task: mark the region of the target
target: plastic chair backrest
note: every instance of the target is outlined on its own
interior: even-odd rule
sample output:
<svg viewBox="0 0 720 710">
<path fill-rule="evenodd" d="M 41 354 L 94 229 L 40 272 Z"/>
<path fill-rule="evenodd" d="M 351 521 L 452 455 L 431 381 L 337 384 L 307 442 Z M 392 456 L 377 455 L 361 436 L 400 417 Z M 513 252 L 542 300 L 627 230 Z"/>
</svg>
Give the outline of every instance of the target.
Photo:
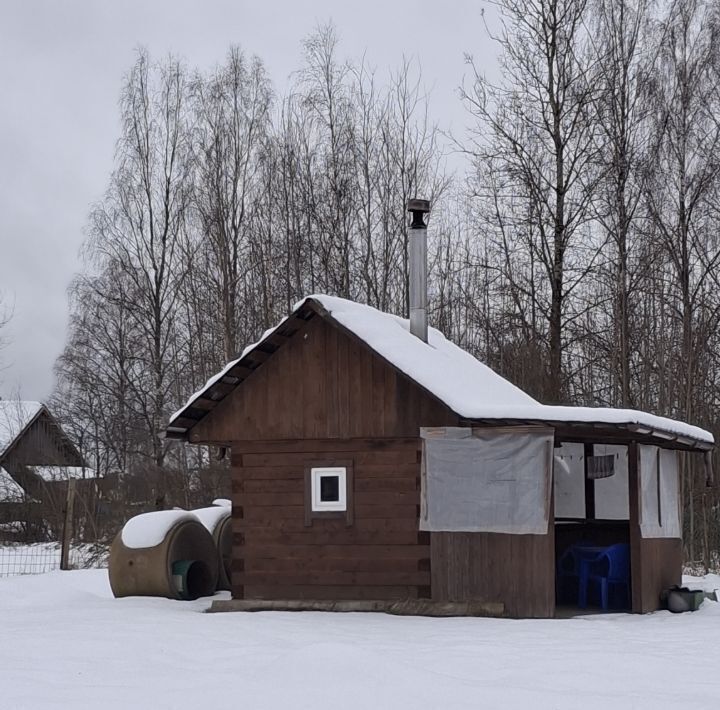
<svg viewBox="0 0 720 710">
<path fill-rule="evenodd" d="M 625 543 L 620 543 L 608 547 L 603 554 L 608 560 L 608 573 L 607 575 L 609 579 L 625 580 L 629 579 L 630 568 L 629 563 L 629 545 Z"/>
</svg>

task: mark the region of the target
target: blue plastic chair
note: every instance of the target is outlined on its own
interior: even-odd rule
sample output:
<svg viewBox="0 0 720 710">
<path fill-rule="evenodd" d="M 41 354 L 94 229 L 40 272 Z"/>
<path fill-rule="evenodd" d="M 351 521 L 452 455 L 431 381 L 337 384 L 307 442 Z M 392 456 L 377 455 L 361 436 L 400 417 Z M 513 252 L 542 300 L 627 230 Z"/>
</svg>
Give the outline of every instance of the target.
<svg viewBox="0 0 720 710">
<path fill-rule="evenodd" d="M 625 603 L 629 606 L 630 583 L 629 544 L 622 543 L 610 546 L 592 558 L 585 558 L 580 561 L 579 600 L 579 608 L 587 608 L 588 587 L 594 584 L 598 584 L 602 609 L 607 610 L 609 606 L 609 592 L 612 587 L 619 588 L 623 591 Z"/>
<path fill-rule="evenodd" d="M 579 587 L 579 577 L 580 573 L 578 556 L 577 558 L 573 546 L 566 548 L 558 560 L 556 573 L 557 577 L 558 598 L 559 602 L 566 602 L 574 599 L 577 595 Z"/>
</svg>

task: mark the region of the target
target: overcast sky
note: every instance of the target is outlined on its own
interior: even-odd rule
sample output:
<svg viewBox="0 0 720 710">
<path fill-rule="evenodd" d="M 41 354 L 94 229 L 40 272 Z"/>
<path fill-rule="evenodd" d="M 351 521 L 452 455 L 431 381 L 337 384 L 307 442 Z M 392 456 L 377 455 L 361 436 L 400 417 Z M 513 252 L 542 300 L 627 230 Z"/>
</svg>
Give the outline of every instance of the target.
<svg viewBox="0 0 720 710">
<path fill-rule="evenodd" d="M 5 334 L 10 344 L 0 353 L 0 396 L 45 399 L 54 387 L 53 364 L 65 342 L 67 322 L 67 286 L 81 266 L 79 255 L 90 205 L 102 196 L 112 165 L 114 145 L 118 135 L 117 101 L 123 76 L 133 62 L 136 48 L 142 44 L 156 57 L 172 52 L 192 66 L 207 68 L 223 61 L 229 45 L 235 44 L 262 57 L 280 94 L 286 87 L 289 74 L 300 65 L 302 39 L 319 23 L 334 21 L 341 39 L 341 56 L 358 57 L 365 51 L 369 62 L 379 68 L 397 65 L 404 55 L 419 60 L 430 95 L 433 116 L 443 127 L 461 131 L 468 120 L 458 97 L 458 87 L 467 71 L 463 58 L 465 51 L 493 65 L 493 53 L 485 38 L 481 16 L 482 3 L 469 0 L 424 1 L 364 0 L 359 2 L 242 0 L 199 1 L 179 0 L 108 1 L 92 0 L 0 0 L 0 292 L 15 314 Z"/>
</svg>

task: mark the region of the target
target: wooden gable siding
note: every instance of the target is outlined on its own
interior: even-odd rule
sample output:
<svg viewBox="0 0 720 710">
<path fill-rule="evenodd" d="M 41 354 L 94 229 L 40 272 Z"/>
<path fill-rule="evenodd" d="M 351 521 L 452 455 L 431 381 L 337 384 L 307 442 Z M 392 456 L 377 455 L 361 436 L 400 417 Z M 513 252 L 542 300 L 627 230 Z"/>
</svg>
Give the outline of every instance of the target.
<svg viewBox="0 0 720 710">
<path fill-rule="evenodd" d="M 58 434 L 57 425 L 43 412 L 27 429 L 7 452 L 2 460 L 2 467 L 13 473 L 17 467 L 32 466 L 82 466 L 82 460 L 76 452 L 71 450 L 64 440 Z"/>
<path fill-rule="evenodd" d="M 390 365 L 360 341 L 319 317 L 313 317 L 190 431 L 190 442 L 228 444 L 236 441 L 418 436 L 420 426 L 456 426 L 459 418 L 435 398 Z"/>
<path fill-rule="evenodd" d="M 430 535 L 418 531 L 420 492 L 420 440 L 416 437 L 405 438 L 244 442 L 233 445 L 232 464 L 233 486 L 233 551 L 232 574 L 233 597 L 260 599 L 397 599 L 430 597 Z M 308 526 L 305 519 L 305 467 L 310 462 L 338 460 L 353 462 L 352 523 L 340 518 L 314 518 Z"/>
<path fill-rule="evenodd" d="M 77 451 L 72 449 L 72 445 L 61 432 L 57 424 L 44 410 L 26 429 L 7 450 L 0 464 L 24 490 L 30 498 L 48 499 L 48 484 L 28 469 L 31 466 L 80 466 L 84 463 Z"/>
</svg>

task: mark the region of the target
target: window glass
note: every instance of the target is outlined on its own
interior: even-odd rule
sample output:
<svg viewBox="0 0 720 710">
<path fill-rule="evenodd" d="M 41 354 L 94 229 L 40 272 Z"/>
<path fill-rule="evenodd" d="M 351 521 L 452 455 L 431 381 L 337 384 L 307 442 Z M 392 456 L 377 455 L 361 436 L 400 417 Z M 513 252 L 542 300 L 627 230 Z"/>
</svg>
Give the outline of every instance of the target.
<svg viewBox="0 0 720 710">
<path fill-rule="evenodd" d="M 339 475 L 323 475 L 320 479 L 320 500 L 323 502 L 337 502 L 339 499 Z"/>
<path fill-rule="evenodd" d="M 312 510 L 316 512 L 335 511 L 347 511 L 347 469 L 343 467 L 328 467 L 326 468 L 311 468 L 311 496 Z"/>
</svg>

